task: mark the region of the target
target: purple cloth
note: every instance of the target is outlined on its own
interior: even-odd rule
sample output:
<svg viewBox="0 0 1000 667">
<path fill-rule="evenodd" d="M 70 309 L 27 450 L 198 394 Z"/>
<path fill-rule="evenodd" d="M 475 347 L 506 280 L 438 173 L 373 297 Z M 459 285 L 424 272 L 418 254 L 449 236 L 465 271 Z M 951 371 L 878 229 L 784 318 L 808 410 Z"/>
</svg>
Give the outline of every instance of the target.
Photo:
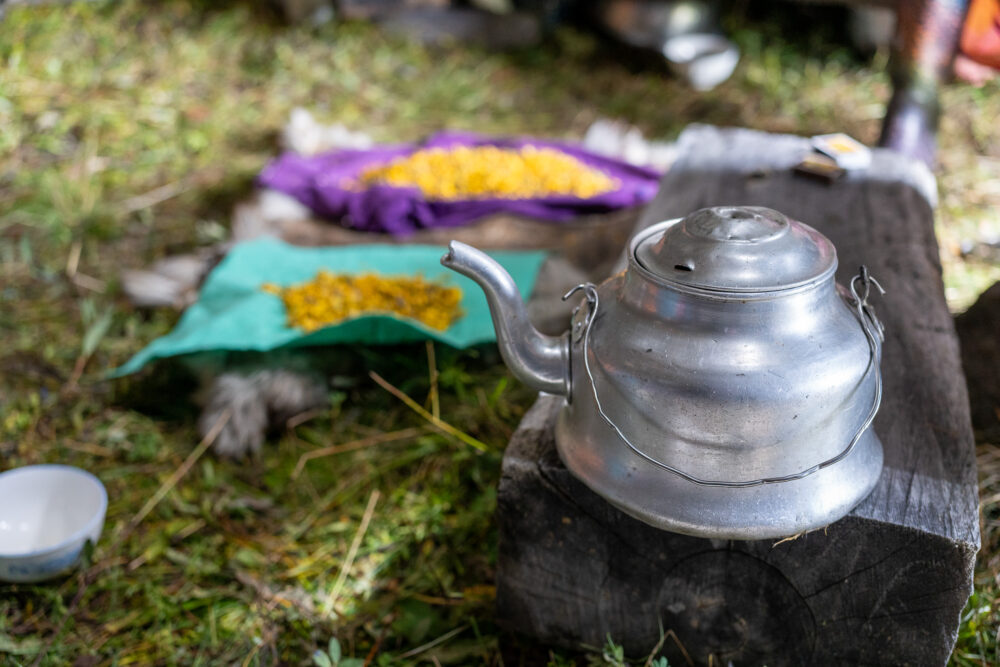
<svg viewBox="0 0 1000 667">
<path fill-rule="evenodd" d="M 492 214 L 506 213 L 553 222 L 563 221 L 582 214 L 599 213 L 646 203 L 654 197 L 661 174 L 656 171 L 598 155 L 569 144 L 525 138 L 496 139 L 469 133 L 443 132 L 433 136 L 421 145 L 384 146 L 366 150 L 344 150 L 313 156 L 286 153 L 265 168 L 257 179 L 261 186 L 278 190 L 295 198 L 321 217 L 341 220 L 344 226 L 360 230 L 404 236 L 422 228 L 459 226 Z M 418 188 L 381 185 L 361 189 L 357 184 L 361 171 L 426 148 L 445 148 L 459 146 L 493 145 L 502 148 L 517 149 L 527 145 L 556 149 L 602 171 L 620 183 L 619 189 L 586 199 L 567 196 L 556 196 L 531 199 L 479 199 L 444 201 L 428 201 Z"/>
</svg>

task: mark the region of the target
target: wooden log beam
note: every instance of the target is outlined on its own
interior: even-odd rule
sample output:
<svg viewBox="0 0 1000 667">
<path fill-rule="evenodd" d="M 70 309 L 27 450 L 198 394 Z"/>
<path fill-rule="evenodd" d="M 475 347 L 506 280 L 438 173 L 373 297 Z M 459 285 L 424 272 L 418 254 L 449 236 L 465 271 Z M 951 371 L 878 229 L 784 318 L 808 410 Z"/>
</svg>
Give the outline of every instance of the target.
<svg viewBox="0 0 1000 667">
<path fill-rule="evenodd" d="M 665 644 L 671 664 L 766 665 L 837 664 L 922 665 L 945 664 L 956 639 L 959 615 L 968 596 L 979 538 L 974 447 L 956 335 L 944 298 L 932 217 L 933 180 L 921 164 L 878 150 L 871 170 L 830 185 L 804 179 L 789 170 L 809 148 L 802 138 L 694 126 L 681 135 L 679 161 L 662 182 L 661 191 L 639 223 L 642 227 L 710 205 L 763 205 L 815 226 L 834 241 L 840 260 L 838 279 L 844 284 L 863 262 L 888 290 L 877 308 L 887 330 L 883 364 L 885 398 L 875 426 L 885 448 L 885 468 L 876 490 L 847 517 L 824 529 L 781 542 L 708 540 L 659 531 L 619 512 L 575 479 L 561 463 L 553 445 L 553 423 L 562 399 L 543 395 L 516 432 L 505 455 L 499 495 L 498 618 L 508 629 L 557 645 L 602 645 L 608 634 L 637 657 L 651 650 L 664 630 L 677 635 Z"/>
</svg>

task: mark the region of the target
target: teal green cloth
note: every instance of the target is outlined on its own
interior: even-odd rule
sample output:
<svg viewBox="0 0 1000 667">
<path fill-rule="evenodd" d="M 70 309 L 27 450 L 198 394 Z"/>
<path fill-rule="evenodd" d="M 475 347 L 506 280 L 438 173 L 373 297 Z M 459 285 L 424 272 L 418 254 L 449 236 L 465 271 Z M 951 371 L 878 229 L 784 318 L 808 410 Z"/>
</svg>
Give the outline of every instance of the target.
<svg viewBox="0 0 1000 667">
<path fill-rule="evenodd" d="M 460 349 L 496 339 L 485 295 L 476 283 L 439 265 L 445 247 L 410 245 L 363 245 L 310 248 L 295 247 L 276 240 L 257 240 L 236 245 L 206 279 L 198 301 L 188 308 L 172 332 L 155 340 L 110 375 L 114 378 L 137 371 L 152 360 L 204 351 L 241 350 L 265 351 L 285 346 L 326 345 L 342 343 L 387 344 L 434 339 Z M 462 289 L 461 308 L 464 314 L 445 331 L 433 330 L 415 321 L 389 315 L 366 315 L 306 334 L 287 326 L 285 307 L 278 296 L 261 291 L 264 282 L 286 286 L 310 280 L 320 269 L 349 274 L 373 272 L 388 276 L 419 275 L 431 280 L 441 279 Z M 546 253 L 541 252 L 506 251 L 489 254 L 509 271 L 524 298 L 529 296 Z"/>
</svg>

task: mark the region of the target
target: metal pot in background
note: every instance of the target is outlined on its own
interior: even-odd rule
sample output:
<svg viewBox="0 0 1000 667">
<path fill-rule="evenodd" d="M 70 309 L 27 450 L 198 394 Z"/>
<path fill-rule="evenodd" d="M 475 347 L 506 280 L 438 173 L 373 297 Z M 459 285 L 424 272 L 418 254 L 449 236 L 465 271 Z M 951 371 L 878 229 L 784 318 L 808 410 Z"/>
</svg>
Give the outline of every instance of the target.
<svg viewBox="0 0 1000 667">
<path fill-rule="evenodd" d="M 739 60 L 739 49 L 724 36 L 719 25 L 719 1 L 713 0 L 515 0 L 513 5 L 542 17 L 542 24 L 549 27 L 567 20 L 582 23 L 634 48 L 653 51 L 662 55 L 672 71 L 689 82 L 696 90 L 708 90 L 728 79 Z"/>
<path fill-rule="evenodd" d="M 717 3 L 692 0 L 599 0 L 591 4 L 592 19 L 605 30 L 621 41 L 638 48 L 646 48 L 660 51 L 670 39 L 682 35 L 698 33 L 721 33 L 719 26 L 719 13 Z"/>
<path fill-rule="evenodd" d="M 697 90 L 710 90 L 729 78 L 739 61 L 739 51 L 735 44 L 725 38 L 719 26 L 718 3 L 688 0 L 669 1 L 661 0 L 602 0 L 593 5 L 593 19 L 605 30 L 618 39 L 632 46 L 656 51 L 662 54 L 672 71 L 686 80 Z"/>
</svg>

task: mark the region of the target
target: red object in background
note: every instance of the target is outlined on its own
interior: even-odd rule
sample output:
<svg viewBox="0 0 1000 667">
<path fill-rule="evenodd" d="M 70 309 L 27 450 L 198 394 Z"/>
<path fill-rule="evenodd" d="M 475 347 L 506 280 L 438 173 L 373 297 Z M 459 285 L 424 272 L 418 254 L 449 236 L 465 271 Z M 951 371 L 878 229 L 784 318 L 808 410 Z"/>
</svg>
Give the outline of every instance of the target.
<svg viewBox="0 0 1000 667">
<path fill-rule="evenodd" d="M 961 52 L 970 59 L 978 63 L 989 66 L 995 69 L 1000 69 L 1000 0 L 971 0 L 967 16 L 962 31 L 960 46 Z"/>
</svg>

